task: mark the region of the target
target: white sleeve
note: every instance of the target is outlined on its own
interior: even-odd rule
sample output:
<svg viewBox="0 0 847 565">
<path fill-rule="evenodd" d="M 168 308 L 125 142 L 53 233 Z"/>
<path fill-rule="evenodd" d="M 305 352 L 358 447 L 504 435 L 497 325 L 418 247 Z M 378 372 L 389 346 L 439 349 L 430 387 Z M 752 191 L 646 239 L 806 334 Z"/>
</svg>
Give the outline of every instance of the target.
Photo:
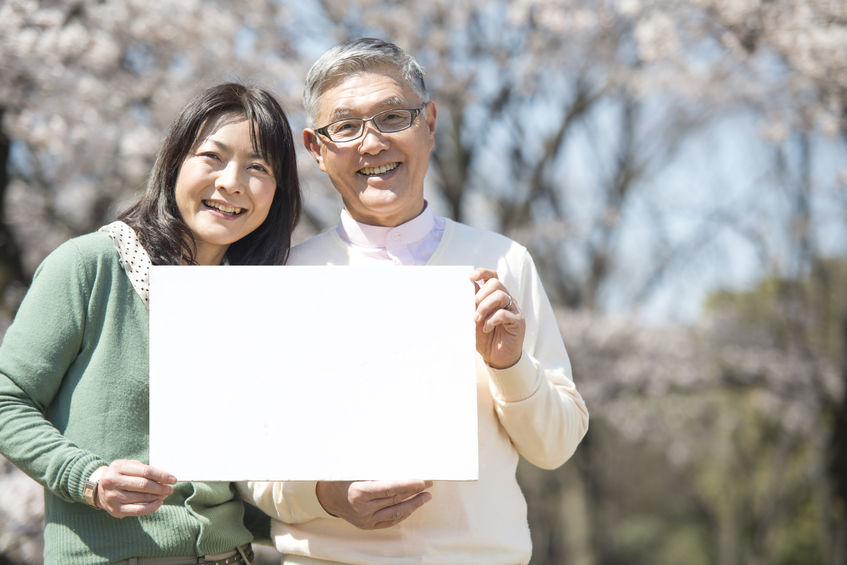
<svg viewBox="0 0 847 565">
<path fill-rule="evenodd" d="M 518 245 L 506 260 L 517 269 L 509 269 L 503 275 L 503 282 L 515 298 L 526 320 L 526 332 L 522 358 L 512 367 L 500 370 L 488 368 L 497 416 L 519 453 L 534 465 L 548 469 L 556 468 L 570 458 L 587 431 L 589 418 L 586 406 L 573 381 L 570 363 L 555 316 L 529 253 Z"/>
</svg>

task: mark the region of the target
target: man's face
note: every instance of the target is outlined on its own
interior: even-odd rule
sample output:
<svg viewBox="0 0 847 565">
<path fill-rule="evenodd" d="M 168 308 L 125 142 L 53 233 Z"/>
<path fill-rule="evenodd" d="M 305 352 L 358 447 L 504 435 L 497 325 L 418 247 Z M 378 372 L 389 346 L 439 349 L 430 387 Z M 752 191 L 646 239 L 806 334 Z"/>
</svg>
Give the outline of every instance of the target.
<svg viewBox="0 0 847 565">
<path fill-rule="evenodd" d="M 347 210 L 356 221 L 371 225 L 396 226 L 418 216 L 424 208 L 423 185 L 434 143 L 436 112 L 434 103 L 429 103 L 408 129 L 392 133 L 383 133 L 375 128 L 372 121 L 366 122 L 363 136 L 353 141 L 337 143 L 315 133 L 313 129 L 304 129 L 304 143 L 340 194 Z M 348 76 L 324 92 L 320 99 L 316 121 L 317 126 L 321 127 L 342 118 L 368 118 L 387 109 L 420 108 L 421 100 L 392 68 L 381 68 Z"/>
</svg>

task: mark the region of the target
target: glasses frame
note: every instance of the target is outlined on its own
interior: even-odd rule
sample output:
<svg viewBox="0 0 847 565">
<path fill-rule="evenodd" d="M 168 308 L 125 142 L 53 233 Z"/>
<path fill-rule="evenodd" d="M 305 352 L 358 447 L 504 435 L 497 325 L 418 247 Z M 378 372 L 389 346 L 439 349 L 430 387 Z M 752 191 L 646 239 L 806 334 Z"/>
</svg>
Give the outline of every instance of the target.
<svg viewBox="0 0 847 565">
<path fill-rule="evenodd" d="M 417 108 L 394 108 L 385 110 L 366 118 L 345 118 L 337 120 L 319 128 L 314 129 L 315 133 L 322 135 L 333 143 L 346 143 L 358 140 L 364 135 L 365 129 L 365 125 L 369 120 L 379 132 L 384 134 L 400 132 L 410 128 L 414 123 L 416 119 L 423 111 L 427 104 L 424 104 Z M 375 120 L 380 116 L 387 113 L 399 111 L 397 110 L 408 111 L 412 113 L 409 125 L 400 129 L 389 131 L 382 130 Z M 349 121 L 361 121 L 360 133 L 355 137 L 349 139 L 339 140 L 334 140 L 329 134 L 328 129 L 335 124 Z"/>
</svg>

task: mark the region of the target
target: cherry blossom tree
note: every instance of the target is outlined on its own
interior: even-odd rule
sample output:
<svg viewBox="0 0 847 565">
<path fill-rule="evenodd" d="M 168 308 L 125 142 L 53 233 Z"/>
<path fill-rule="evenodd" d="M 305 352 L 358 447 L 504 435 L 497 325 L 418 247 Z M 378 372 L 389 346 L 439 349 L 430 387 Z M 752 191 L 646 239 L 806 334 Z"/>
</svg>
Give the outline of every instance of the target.
<svg viewBox="0 0 847 565">
<path fill-rule="evenodd" d="M 843 508 L 829 464 L 830 446 L 825 430 L 831 426 L 831 403 L 844 395 L 844 385 L 836 356 L 811 357 L 790 333 L 773 331 L 784 312 L 775 297 L 779 282 L 770 280 L 754 291 L 714 295 L 707 316 L 696 326 L 643 327 L 630 317 L 607 317 L 588 312 L 562 311 L 560 321 L 576 372 L 585 376 L 579 386 L 593 412 L 592 428 L 574 461 L 552 476 L 524 466 L 525 486 L 532 495 L 530 510 L 538 562 L 626 563 L 766 563 L 789 562 L 842 563 L 845 557 Z M 590 523 L 585 539 L 575 540 L 574 531 L 586 530 L 585 519 Z"/>
<path fill-rule="evenodd" d="M 692 260 L 702 258 L 701 273 L 717 257 L 732 257 L 738 231 L 758 244 L 786 231 L 774 222 L 774 198 L 761 199 L 759 191 L 772 185 L 772 154 L 783 153 L 786 165 L 800 157 L 794 138 L 805 135 L 811 145 L 839 151 L 837 136 L 843 128 L 844 11 L 832 2 L 680 2 L 676 0 L 442 1 L 413 6 L 397 2 L 361 0 L 350 3 L 321 2 L 324 17 L 336 31 L 331 42 L 361 35 L 389 36 L 423 60 L 439 111 L 439 131 L 433 162 L 432 196 L 451 216 L 502 230 L 529 245 L 540 263 L 555 301 L 575 307 L 632 308 L 651 300 L 657 288 L 690 279 Z M 715 162 L 696 154 L 706 170 L 686 175 L 693 153 L 715 153 L 743 128 L 749 130 L 736 150 L 750 154 L 749 162 Z M 847 172 L 835 170 L 814 193 L 819 204 L 842 192 Z M 710 183 L 721 183 L 727 195 L 709 198 Z M 744 216 L 748 205 L 758 214 L 754 220 Z M 829 222 L 843 232 L 842 216 Z M 793 48 L 801 41 L 805 55 Z"/>
<path fill-rule="evenodd" d="M 505 232 L 530 247 L 555 304 L 568 307 L 560 321 L 592 419 L 592 430 L 572 463 L 554 473 L 520 469 L 529 498 L 536 553 L 532 563 L 610 563 L 637 554 L 635 540 L 651 539 L 653 563 L 678 563 L 674 547 L 704 549 L 703 563 L 740 563 L 782 555 L 775 539 L 804 531 L 809 508 L 816 508 L 825 540 L 816 549 L 823 563 L 844 563 L 845 549 L 836 542 L 847 486 L 833 479 L 847 467 L 844 322 L 823 314 L 839 312 L 829 256 L 843 254 L 847 211 L 847 4 L 831 0 L 459 0 L 410 3 L 388 0 L 312 1 L 6 0 L 0 4 L 0 293 L 7 322 L 37 263 L 62 240 L 109 221 L 142 187 L 165 126 L 189 97 L 211 83 L 236 78 L 271 88 L 279 96 L 296 130 L 303 125 L 300 100 L 304 71 L 323 50 L 342 40 L 367 35 L 389 38 L 420 58 L 440 114 L 426 195 L 441 214 Z M 671 303 L 691 301 L 685 288 L 717 281 L 738 262 L 746 264 L 747 278 L 781 281 L 770 311 L 780 313 L 750 326 L 732 301 L 693 324 L 649 328 L 626 314 L 663 293 Z M 301 237 L 335 223 L 339 198 L 303 151 L 299 168 L 307 195 Z M 659 504 L 663 485 L 672 487 L 676 502 L 666 513 Z M 641 504 L 662 517 L 647 523 Z"/>
<path fill-rule="evenodd" d="M 0 87 L 0 135 L 2 223 L 0 227 L 0 297 L 10 288 L 25 286 L 34 267 L 59 242 L 105 223 L 142 188 L 165 128 L 188 98 L 213 82 L 239 78 L 281 91 L 290 113 L 299 110 L 289 90 L 303 73 L 285 38 L 273 24 L 286 21 L 286 6 L 257 1 L 233 3 L 214 2 L 60 1 L 8 0 L 0 5 L 0 67 L 4 78 Z"/>
<path fill-rule="evenodd" d="M 353 4 L 322 3 L 328 19 L 347 32 L 342 36 L 389 35 L 423 59 L 440 113 L 433 188 L 453 217 L 482 221 L 523 241 L 533 250 L 556 302 L 574 307 L 608 309 L 612 293 L 627 295 L 630 309 L 673 276 L 690 284 L 706 270 L 730 266 L 735 247 L 744 246 L 758 276 L 804 277 L 822 254 L 844 253 L 843 244 L 820 245 L 823 234 L 843 243 L 847 216 L 845 144 L 847 33 L 844 7 L 828 1 L 652 1 L 572 2 L 435 2 L 406 9 L 395 3 L 361 1 Z M 750 343 L 732 319 L 720 319 L 725 328 L 649 332 L 633 324 L 625 330 L 652 336 L 652 341 L 626 342 L 625 362 L 606 369 L 609 342 L 594 346 L 568 338 L 597 428 L 615 429 L 636 445 L 646 445 L 644 434 L 632 434 L 633 414 L 665 430 L 655 435 L 683 453 L 683 438 L 714 439 L 707 456 L 694 458 L 690 468 L 699 473 L 705 485 L 690 491 L 694 506 L 707 514 L 716 544 L 707 544 L 718 562 L 743 562 L 775 556 L 779 549 L 765 537 L 780 535 L 780 522 L 797 526 L 778 508 L 755 501 L 756 481 L 737 481 L 737 502 L 727 505 L 708 483 L 731 486 L 726 472 L 752 459 L 758 467 L 783 463 L 797 450 L 816 461 L 789 475 L 769 477 L 767 492 L 809 493 L 798 485 L 814 479 L 823 539 L 837 540 L 839 501 L 827 510 L 827 496 L 841 489 L 821 454 L 846 452 L 838 439 L 844 395 L 837 364 L 819 355 L 780 355 L 780 343 L 763 328 L 760 342 Z M 591 455 L 607 450 L 610 435 L 589 436 L 576 455 L 577 475 L 568 466 L 554 475 L 523 471 L 535 517 L 536 562 L 616 562 L 606 535 L 616 502 Z M 732 391 L 755 375 L 762 377 L 744 391 L 745 403 L 779 405 L 806 418 L 802 430 L 786 429 L 771 410 L 747 410 L 741 420 L 757 430 L 777 428 L 785 439 L 772 450 L 764 437 L 734 438 L 731 418 L 718 422 L 688 416 L 644 400 L 644 390 L 667 390 L 697 411 L 738 409 Z M 746 128 L 743 142 L 732 140 L 739 155 L 714 181 L 721 184 L 690 204 L 678 194 L 698 184 L 677 170 L 694 150 L 715 153 Z M 841 563 L 844 552 L 836 543 L 823 542 L 820 558 Z M 723 435 L 707 438 L 696 430 L 703 422 L 730 427 Z M 786 367 L 793 369 L 797 398 L 785 398 Z M 639 381 L 621 380 L 641 357 L 650 364 L 641 367 Z M 796 339 L 817 319 L 809 310 L 804 321 L 791 327 Z M 575 321 L 566 314 L 561 321 L 567 336 Z M 755 505 L 755 514 L 739 523 L 737 516 Z M 818 439 L 808 430 L 831 427 Z M 596 318 L 597 327 L 608 332 L 608 323 Z M 589 359 L 578 362 L 583 346 Z M 651 410 L 667 421 L 648 418 Z M 682 343 L 667 332 L 684 334 Z"/>
</svg>

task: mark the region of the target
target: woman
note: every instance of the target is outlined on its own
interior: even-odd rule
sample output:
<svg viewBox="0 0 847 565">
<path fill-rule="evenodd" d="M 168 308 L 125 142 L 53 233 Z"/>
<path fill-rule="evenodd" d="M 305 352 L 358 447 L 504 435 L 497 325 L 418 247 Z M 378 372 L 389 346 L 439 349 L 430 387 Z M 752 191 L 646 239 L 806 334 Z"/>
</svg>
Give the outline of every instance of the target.
<svg viewBox="0 0 847 565">
<path fill-rule="evenodd" d="M 45 564 L 136 563 L 140 564 L 241 563 L 249 559 L 251 534 L 243 525 L 243 506 L 230 483 L 179 483 L 171 474 L 143 463 L 148 459 L 148 339 L 147 280 L 150 265 L 284 264 L 301 206 L 291 131 L 281 108 L 267 91 L 226 83 L 205 91 L 183 109 L 159 152 L 145 194 L 113 224 L 64 243 L 40 265 L 27 294 L 0 347 L 0 452 L 45 487 Z M 204 418 L 225 417 L 195 405 L 185 398 L 186 408 Z"/>
</svg>

